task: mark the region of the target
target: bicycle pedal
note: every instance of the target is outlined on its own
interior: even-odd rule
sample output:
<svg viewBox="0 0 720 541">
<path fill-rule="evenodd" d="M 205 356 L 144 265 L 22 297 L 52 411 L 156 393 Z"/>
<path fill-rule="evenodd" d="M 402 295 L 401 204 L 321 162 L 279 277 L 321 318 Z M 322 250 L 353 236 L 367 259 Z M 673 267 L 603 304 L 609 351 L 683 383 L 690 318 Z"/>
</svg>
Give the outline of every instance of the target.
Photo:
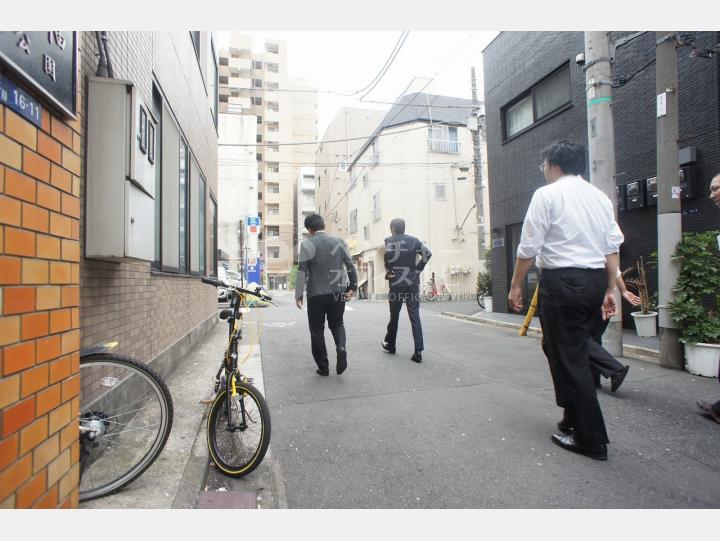
<svg viewBox="0 0 720 541">
<path fill-rule="evenodd" d="M 200 400 L 199 403 L 204 405 L 208 405 L 212 404 L 214 400 L 212 399 L 202 399 L 204 400 Z"/>
</svg>

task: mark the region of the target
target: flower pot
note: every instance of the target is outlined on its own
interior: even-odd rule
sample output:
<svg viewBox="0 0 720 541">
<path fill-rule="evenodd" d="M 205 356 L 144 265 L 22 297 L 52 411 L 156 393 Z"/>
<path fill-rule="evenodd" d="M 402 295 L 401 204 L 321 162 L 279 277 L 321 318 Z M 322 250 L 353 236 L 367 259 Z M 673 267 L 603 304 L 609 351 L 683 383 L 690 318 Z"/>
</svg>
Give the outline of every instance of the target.
<svg viewBox="0 0 720 541">
<path fill-rule="evenodd" d="M 653 337 L 657 335 L 656 322 L 657 312 L 650 312 L 647 314 L 643 314 L 640 312 L 634 312 L 630 314 L 634 318 L 637 335 L 640 337 Z"/>
<path fill-rule="evenodd" d="M 493 300 L 492 296 L 483 296 L 483 303 L 485 307 L 485 312 L 492 312 Z"/>
<path fill-rule="evenodd" d="M 685 343 L 686 370 L 693 374 L 706 377 L 717 377 L 720 364 L 720 344 L 692 343 Z"/>
</svg>

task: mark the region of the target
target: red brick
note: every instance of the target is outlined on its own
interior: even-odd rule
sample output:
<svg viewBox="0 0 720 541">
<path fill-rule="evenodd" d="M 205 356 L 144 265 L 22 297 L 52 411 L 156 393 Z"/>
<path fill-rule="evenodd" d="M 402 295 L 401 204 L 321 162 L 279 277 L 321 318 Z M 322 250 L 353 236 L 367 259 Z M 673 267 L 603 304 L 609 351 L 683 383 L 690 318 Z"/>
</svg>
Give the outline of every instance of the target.
<svg viewBox="0 0 720 541">
<path fill-rule="evenodd" d="M 50 262 L 50 284 L 69 284 L 71 281 L 71 267 L 69 263 L 61 262 Z"/>
<path fill-rule="evenodd" d="M 5 134 L 0 133 L 0 162 L 16 169 L 20 169 L 22 161 L 22 147 L 17 143 L 4 135 Z"/>
<path fill-rule="evenodd" d="M 28 455 L 15 462 L 14 464 L 4 470 L 0 474 L 0 502 L 16 491 L 17 488 L 30 479 L 32 472 L 32 458 Z"/>
<path fill-rule="evenodd" d="M 23 148 L 23 172 L 35 178 L 46 182 L 50 182 L 50 171 L 51 173 L 50 163 L 47 159 L 27 148 Z"/>
<path fill-rule="evenodd" d="M 50 133 L 51 129 L 51 116 L 49 112 L 45 109 L 43 109 L 41 115 L 41 122 L 42 128 L 46 133 Z"/>
<path fill-rule="evenodd" d="M 51 169 L 51 184 L 56 187 L 66 192 L 70 193 L 72 190 L 72 176 L 70 172 L 55 164 L 52 164 Z"/>
<path fill-rule="evenodd" d="M 68 216 L 78 219 L 80 218 L 80 202 L 79 198 L 69 194 L 63 194 L 62 201 L 62 213 Z"/>
<path fill-rule="evenodd" d="M 79 263 L 73 263 L 71 266 L 71 280 L 72 284 L 77 285 L 81 284 L 80 283 L 80 267 Z"/>
<path fill-rule="evenodd" d="M 68 402 L 50 412 L 49 419 L 49 433 L 52 435 L 64 428 L 71 422 L 71 404 Z"/>
<path fill-rule="evenodd" d="M 34 449 L 48 438 L 48 416 L 43 416 L 22 430 L 20 434 L 20 455 L 24 455 Z"/>
<path fill-rule="evenodd" d="M 60 196 L 61 192 L 55 188 L 44 183 L 37 183 L 37 204 L 48 209 L 56 211 L 60 211 L 61 207 L 61 198 Z"/>
<path fill-rule="evenodd" d="M 0 440 L 0 471 L 1 471 L 16 460 L 18 455 L 18 442 L 19 438 L 18 434 L 14 434 L 9 438 Z"/>
<path fill-rule="evenodd" d="M 73 422 L 61 430 L 60 435 L 60 450 L 62 451 L 68 447 L 73 443 L 78 440 L 79 435 L 78 430 L 78 426 L 79 422 Z"/>
<path fill-rule="evenodd" d="M 31 287 L 12 287 L 8 288 L 4 288 L 3 295 L 3 315 L 17 314 L 25 312 L 29 312 L 35 310 L 35 288 Z"/>
<path fill-rule="evenodd" d="M 20 396 L 20 375 L 18 374 L 13 376 L 0 378 L 0 408 L 3 408 L 19 400 Z"/>
<path fill-rule="evenodd" d="M 61 385 L 58 384 L 43 391 L 36 396 L 37 400 L 37 409 L 36 413 L 38 417 L 45 414 L 59 405 L 61 400 Z"/>
<path fill-rule="evenodd" d="M 59 455 L 59 435 L 55 434 L 34 449 L 33 454 L 33 472 L 36 473 L 42 468 L 47 465 Z"/>
<path fill-rule="evenodd" d="M 17 493 L 16 507 L 19 509 L 25 509 L 29 508 L 45 493 L 47 481 L 47 474 L 46 470 L 42 470 L 33 478 L 19 489 Z"/>
<path fill-rule="evenodd" d="M 80 355 L 79 350 L 71 354 L 71 372 L 75 374 L 79 372 L 80 359 Z M 79 408 L 79 403 L 78 406 Z"/>
<path fill-rule="evenodd" d="M 62 310 L 55 310 L 50 313 L 50 334 L 54 334 L 66 331 L 71 329 L 71 324 L 72 314 L 70 309 L 66 309 Z"/>
<path fill-rule="evenodd" d="M 47 261 L 32 259 L 24 259 L 22 265 L 22 280 L 23 284 L 33 284 L 44 285 L 48 283 L 48 263 Z"/>
<path fill-rule="evenodd" d="M 33 396 L 15 405 L 8 408 L 3 411 L 3 419 L 2 428 L 3 439 L 31 423 L 35 418 L 35 414 L 36 398 Z"/>
<path fill-rule="evenodd" d="M 79 288 L 76 284 L 71 286 L 66 286 L 62 288 L 62 300 L 61 304 L 63 308 L 68 307 L 74 307 L 79 306 L 80 302 L 80 293 Z"/>
<path fill-rule="evenodd" d="M 50 363 L 50 367 L 49 376 L 50 376 L 49 383 L 53 384 L 68 378 L 71 374 L 71 360 L 69 355 Z"/>
<path fill-rule="evenodd" d="M 40 154 L 54 162 L 60 164 L 62 161 L 62 147 L 57 141 L 41 132 L 38 132 L 37 137 L 37 150 Z"/>
<path fill-rule="evenodd" d="M 62 347 L 61 352 L 64 355 L 72 353 L 78 351 L 80 348 L 80 329 L 63 333 L 61 336 Z"/>
<path fill-rule="evenodd" d="M 72 220 L 71 227 L 71 238 L 74 240 L 79 241 L 80 234 L 79 221 L 80 220 Z"/>
<path fill-rule="evenodd" d="M 69 401 L 76 397 L 80 395 L 80 377 L 78 373 L 62 382 L 62 402 L 64 403 Z M 72 360 L 72 354 L 71 357 Z"/>
<path fill-rule="evenodd" d="M 36 199 L 36 181 L 29 177 L 19 172 L 12 169 L 7 169 L 5 176 L 5 193 L 10 196 L 32 203 L 34 203 Z"/>
<path fill-rule="evenodd" d="M 79 475 L 80 467 L 78 463 L 75 463 L 60 481 L 59 486 L 60 500 L 65 499 L 63 504 L 64 508 L 70 508 L 71 502 L 70 495 L 73 489 L 79 485 Z"/>
<path fill-rule="evenodd" d="M 71 446 L 71 462 L 74 463 L 79 462 L 80 454 L 80 447 L 79 440 L 76 440 Z"/>
<path fill-rule="evenodd" d="M 61 352 L 61 335 L 55 335 L 40 339 L 37 341 L 36 362 L 38 363 L 43 363 L 56 358 L 60 356 Z"/>
<path fill-rule="evenodd" d="M 35 393 L 48 385 L 49 371 L 47 364 L 43 364 L 32 369 L 22 372 L 21 377 L 21 392 L 23 398 Z"/>
<path fill-rule="evenodd" d="M 80 326 L 80 312 L 79 308 L 74 308 L 72 309 L 71 320 L 71 327 L 74 328 L 79 328 Z"/>
<path fill-rule="evenodd" d="M 77 133 L 73 133 L 73 142 L 72 149 L 75 153 L 80 154 L 81 154 L 81 138 L 79 134 Z"/>
<path fill-rule="evenodd" d="M 5 133 L 9 136 L 25 146 L 35 149 L 37 144 L 37 128 L 27 120 L 7 108 L 5 114 Z"/>
<path fill-rule="evenodd" d="M 42 312 L 40 313 L 36 313 L 24 315 L 22 316 L 21 329 L 21 340 L 29 340 L 43 336 L 47 336 L 49 327 L 49 317 L 47 312 Z"/>
<path fill-rule="evenodd" d="M 31 367 L 35 365 L 35 342 L 26 342 L 15 345 L 5 347 L 3 351 L 3 377 Z"/>
<path fill-rule="evenodd" d="M 51 132 L 54 138 L 61 142 L 65 146 L 72 147 L 72 130 L 65 124 L 59 119 L 53 116 L 51 120 Z"/>
<path fill-rule="evenodd" d="M 38 509 L 53 509 L 57 508 L 58 504 L 58 495 L 59 487 L 55 485 L 42 497 L 31 508 Z"/>
<path fill-rule="evenodd" d="M 61 255 L 61 248 L 60 239 L 40 234 L 37 237 L 37 257 L 45 259 L 60 259 Z"/>
<path fill-rule="evenodd" d="M 0 256 L 0 285 L 16 285 L 20 283 L 21 279 L 21 260 L 18 258 Z"/>
<path fill-rule="evenodd" d="M 62 239 L 62 259 L 66 261 L 76 262 L 76 263 L 80 261 L 80 246 L 79 242 L 72 240 Z"/>
<path fill-rule="evenodd" d="M 20 340 L 20 317 L 16 316 L 10 317 L 4 316 L 6 317 L 0 317 L 0 346 L 4 346 L 10 344 L 14 344 Z"/>
<path fill-rule="evenodd" d="M 35 234 L 31 232 L 9 227 L 5 227 L 5 234 L 4 253 L 11 255 L 16 255 L 28 257 L 35 257 Z"/>
<path fill-rule="evenodd" d="M 70 147 L 68 148 L 63 147 L 62 152 L 62 163 L 63 167 L 76 175 L 80 175 L 81 171 L 81 160 L 79 155 L 72 151 Z"/>
<path fill-rule="evenodd" d="M 22 224 L 23 228 L 46 233 L 49 231 L 49 212 L 45 209 L 30 204 L 24 203 L 23 206 Z"/>
<path fill-rule="evenodd" d="M 16 226 L 21 226 L 21 202 L 16 199 L 10 198 L 0 194 L 0 223 Z"/>
<path fill-rule="evenodd" d="M 72 226 L 71 228 L 72 220 L 68 217 L 51 211 L 50 216 L 50 233 L 53 235 L 66 238 L 70 238 L 72 235 Z"/>
</svg>

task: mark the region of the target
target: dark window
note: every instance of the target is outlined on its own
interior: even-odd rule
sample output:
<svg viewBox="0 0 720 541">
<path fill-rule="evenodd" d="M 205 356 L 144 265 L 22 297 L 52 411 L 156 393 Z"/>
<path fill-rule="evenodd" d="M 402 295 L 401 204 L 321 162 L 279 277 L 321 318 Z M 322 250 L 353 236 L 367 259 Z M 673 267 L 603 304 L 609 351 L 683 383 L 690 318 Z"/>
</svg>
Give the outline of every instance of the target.
<svg viewBox="0 0 720 541">
<path fill-rule="evenodd" d="M 218 225 L 217 208 L 217 204 L 214 198 L 211 195 L 210 199 L 211 221 L 211 233 L 210 231 L 211 247 L 213 256 L 212 267 L 210 270 L 210 276 L 217 276 L 218 248 L 217 229 Z"/>
<path fill-rule="evenodd" d="M 189 196 L 188 183 L 189 158 L 187 144 L 181 139 L 180 146 L 180 165 L 179 188 L 179 262 L 180 272 L 184 273 L 188 273 L 188 260 L 187 256 L 188 250 L 188 217 L 189 209 L 188 200 Z"/>
<path fill-rule="evenodd" d="M 572 100 L 571 91 L 570 68 L 568 63 L 558 69 L 502 109 L 502 114 L 505 140 L 510 138 L 571 104 Z"/>
<path fill-rule="evenodd" d="M 196 55 L 199 61 L 200 53 L 200 31 L 190 31 L 190 34 L 193 45 L 195 52 Z"/>
<path fill-rule="evenodd" d="M 155 223 L 155 255 L 152 267 L 160 269 L 161 264 L 162 212 L 162 172 L 161 168 L 162 160 L 161 152 L 162 146 L 162 97 L 158 88 L 153 83 L 152 96 L 152 110 L 155 117 L 158 121 L 156 132 L 155 153 Z"/>
</svg>

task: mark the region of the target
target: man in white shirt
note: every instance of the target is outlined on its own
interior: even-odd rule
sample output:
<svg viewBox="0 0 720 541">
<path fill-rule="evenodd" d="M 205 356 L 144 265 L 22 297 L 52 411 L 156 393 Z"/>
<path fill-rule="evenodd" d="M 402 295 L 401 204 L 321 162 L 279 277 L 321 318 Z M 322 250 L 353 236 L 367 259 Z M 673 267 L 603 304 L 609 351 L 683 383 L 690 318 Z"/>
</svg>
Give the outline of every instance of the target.
<svg viewBox="0 0 720 541">
<path fill-rule="evenodd" d="M 540 271 L 540 316 L 546 352 L 555 389 L 557 405 L 564 408 L 564 416 L 559 425 L 573 430 L 569 435 L 553 434 L 552 441 L 564 449 L 600 460 L 606 460 L 608 439 L 592 376 L 588 354 L 588 340 L 592 335 L 599 310 L 605 320 L 616 312 L 614 296 L 619 248 L 624 238 L 615 220 L 612 204 L 607 196 L 582 178 L 585 167 L 585 151 L 582 145 L 562 141 L 554 144 L 544 151 L 542 168 L 547 184 L 534 193 L 524 221 L 508 301 L 514 311 L 522 310 L 523 285 L 526 274 L 535 262 Z"/>
</svg>

